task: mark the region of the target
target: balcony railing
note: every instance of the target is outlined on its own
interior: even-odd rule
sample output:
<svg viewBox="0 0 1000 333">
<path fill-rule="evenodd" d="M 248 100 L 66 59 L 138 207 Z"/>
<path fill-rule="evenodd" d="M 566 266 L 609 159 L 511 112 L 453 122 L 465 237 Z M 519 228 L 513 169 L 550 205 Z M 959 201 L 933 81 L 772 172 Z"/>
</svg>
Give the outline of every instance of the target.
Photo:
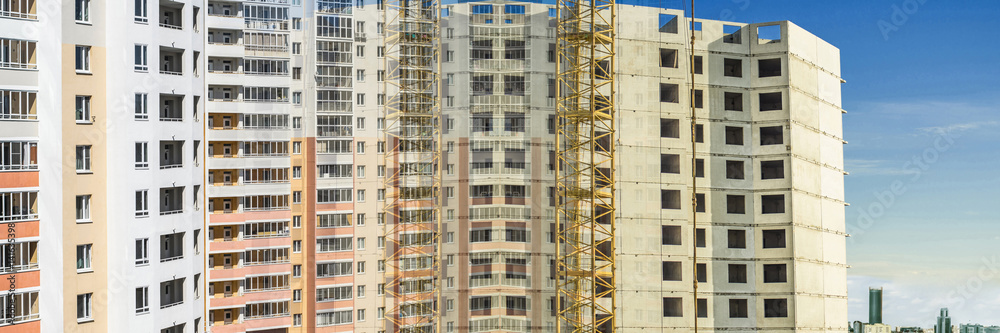
<svg viewBox="0 0 1000 333">
<path fill-rule="evenodd" d="M 171 162 L 166 162 L 166 164 L 162 164 L 159 169 L 166 169 L 179 168 L 183 167 L 183 163 L 178 161 L 169 161 Z"/>
<path fill-rule="evenodd" d="M 161 74 L 179 76 L 183 76 L 183 73 L 179 71 L 175 71 L 164 69 L 162 69 L 159 71 Z"/>
<path fill-rule="evenodd" d="M 183 30 L 181 26 L 168 23 L 160 23 L 159 26 L 162 27 L 175 30 Z"/>
<path fill-rule="evenodd" d="M 12 267 L 0 267 L 0 273 L 13 273 L 22 271 L 35 270 L 39 268 L 39 266 L 37 262 L 34 263 L 20 264 L 13 265 Z"/>
<path fill-rule="evenodd" d="M 174 301 L 174 302 L 161 305 L 160 308 L 163 309 L 171 307 L 178 305 L 183 304 L 184 301 L 182 300 L 178 300 L 180 301 Z"/>
<path fill-rule="evenodd" d="M 37 14 L 16 11 L 4 10 L 0 10 L 0 18 L 9 18 L 20 19 L 33 20 L 37 20 Z"/>
<path fill-rule="evenodd" d="M 179 214 L 184 212 L 183 208 L 169 208 L 166 210 L 164 210 L 160 212 L 160 215 L 170 215 Z"/>
<path fill-rule="evenodd" d="M 178 260 L 183 258 L 183 253 L 179 253 L 181 254 L 168 254 L 168 256 L 163 258 L 161 258 L 160 262 L 166 262 Z"/>
</svg>

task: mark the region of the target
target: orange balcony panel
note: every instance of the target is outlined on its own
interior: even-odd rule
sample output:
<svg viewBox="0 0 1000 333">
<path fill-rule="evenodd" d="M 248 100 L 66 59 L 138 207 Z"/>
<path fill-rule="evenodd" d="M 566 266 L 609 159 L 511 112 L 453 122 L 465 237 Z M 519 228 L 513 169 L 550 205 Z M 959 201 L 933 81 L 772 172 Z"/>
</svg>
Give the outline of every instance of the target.
<svg viewBox="0 0 1000 333">
<path fill-rule="evenodd" d="M 210 328 L 212 333 L 241 333 L 246 331 L 246 326 L 241 323 L 235 323 L 228 325 L 224 325 L 220 323 L 222 322 L 218 322 Z"/>
<path fill-rule="evenodd" d="M 33 221 L 15 222 L 14 225 L 14 232 L 17 238 L 39 237 L 40 233 L 39 230 L 40 224 L 38 220 Z M 10 224 L 6 224 L 4 229 L 8 228 Z"/>
<path fill-rule="evenodd" d="M 316 330 L 317 333 L 327 333 L 348 332 L 357 332 L 360 330 L 356 330 L 354 325 L 359 325 L 357 326 L 362 327 L 363 321 L 362 323 L 348 324 L 335 325 L 333 326 L 317 327 Z"/>
<path fill-rule="evenodd" d="M 354 210 L 354 203 L 325 203 L 323 204 L 316 204 L 316 211 L 337 211 Z"/>
<path fill-rule="evenodd" d="M 235 295 L 232 297 L 222 297 L 210 298 L 210 308 L 226 308 L 243 307 L 245 303 L 258 301 L 275 300 L 286 300 L 292 298 L 292 293 L 290 289 L 286 290 L 281 290 L 258 292 L 253 292 L 245 293 L 242 295 Z"/>
<path fill-rule="evenodd" d="M 273 329 L 285 327 L 291 327 L 291 315 L 287 316 L 267 318 L 255 319 L 248 319 L 244 320 L 243 325 L 246 331 L 257 330 Z"/>
<path fill-rule="evenodd" d="M 318 311 L 333 309 L 339 309 L 353 307 L 354 305 L 353 300 L 340 300 L 342 301 L 319 302 L 315 304 L 317 312 Z"/>
<path fill-rule="evenodd" d="M 320 253 L 316 253 L 315 257 L 316 261 L 323 262 L 321 261 L 344 260 L 349 260 L 354 258 L 354 251 L 345 251 L 343 252 Z"/>
<path fill-rule="evenodd" d="M 29 271 L 24 271 L 13 274 L 14 278 L 14 284 L 16 289 L 39 287 L 40 285 L 40 270 L 36 270 Z M 3 279 L 5 290 L 9 287 L 11 274 L 7 273 L 3 273 Z"/>
<path fill-rule="evenodd" d="M 291 212 L 288 210 L 282 210 L 278 211 L 260 211 L 225 214 L 219 214 L 221 213 L 210 214 L 210 223 L 226 223 L 241 222 L 251 220 L 272 220 L 291 219 Z"/>
<path fill-rule="evenodd" d="M 263 238 L 242 240 L 224 241 L 213 241 L 209 243 L 209 252 L 230 252 L 242 250 L 248 248 L 270 247 L 281 246 L 291 246 L 291 237 L 276 237 L 274 238 Z"/>
<path fill-rule="evenodd" d="M 0 327 L 0 333 L 22 333 L 37 332 L 41 332 L 40 325 L 41 324 L 40 320 L 33 320 L 35 321 L 20 323 L 15 325 L 11 325 Z"/>
<path fill-rule="evenodd" d="M 39 171 L 23 171 L 21 172 L 0 172 L 0 188 L 10 188 L 33 187 L 39 187 Z"/>
<path fill-rule="evenodd" d="M 236 267 L 229 269 L 211 269 L 209 273 L 209 280 L 224 280 L 241 279 L 248 275 L 261 274 L 268 274 L 291 273 L 291 264 L 285 264 L 263 265 Z"/>
<path fill-rule="evenodd" d="M 329 236 L 344 235 L 353 235 L 355 231 L 350 227 L 342 227 L 340 228 L 316 228 L 316 236 L 319 237 Z"/>
<path fill-rule="evenodd" d="M 323 285 L 346 284 L 350 284 L 354 282 L 353 275 L 344 275 L 346 276 L 328 277 L 320 278 L 316 278 L 316 285 L 319 286 Z"/>
</svg>

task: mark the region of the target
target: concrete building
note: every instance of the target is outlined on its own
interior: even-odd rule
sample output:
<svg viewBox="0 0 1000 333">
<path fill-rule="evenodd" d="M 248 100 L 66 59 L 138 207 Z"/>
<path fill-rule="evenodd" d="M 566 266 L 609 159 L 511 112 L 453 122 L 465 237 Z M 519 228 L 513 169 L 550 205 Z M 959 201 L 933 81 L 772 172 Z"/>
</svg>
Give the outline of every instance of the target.
<svg viewBox="0 0 1000 333">
<path fill-rule="evenodd" d="M 869 288 L 869 320 L 868 324 L 882 324 L 882 301 L 883 289 L 881 288 L 876 289 L 874 288 Z"/>
<path fill-rule="evenodd" d="M 939 333 L 942 332 L 951 333 L 954 329 L 951 323 L 951 319 L 949 315 L 949 312 L 947 308 L 942 308 L 935 324 L 934 331 Z"/>
<path fill-rule="evenodd" d="M 384 19 L 381 3 L 343 0 L 191 1 L 0 0 L 0 162 L 1 219 L 15 224 L 15 263 L 3 269 L 16 275 L 14 323 L 0 327 L 5 331 L 318 332 L 396 332 L 384 319 L 385 223 L 386 173 L 406 168 L 387 157 L 386 122 Z M 847 331 L 839 50 L 787 21 L 752 25 L 698 19 L 693 64 L 687 59 L 688 23 L 680 11 L 619 4 L 617 79 L 618 159 L 618 331 L 688 331 L 696 319 L 700 329 Z M 442 17 L 441 122 L 435 125 L 441 133 L 442 211 L 441 329 L 445 332 L 553 332 L 556 322 L 554 265 L 556 248 L 555 191 L 556 18 L 553 5 L 505 1 L 446 3 Z M 698 225 L 690 224 L 692 173 L 697 175 Z M 428 258 L 408 258 L 392 264 L 420 269 L 431 264 Z M 695 270 L 702 279 L 696 296 L 690 286 Z M 692 134 L 689 113 L 693 103 L 698 119 Z M 418 124 L 402 130 L 421 134 L 429 129 Z M 698 246 L 698 267 L 691 264 L 693 246 Z M 697 153 L 691 152 L 691 136 L 697 137 Z"/>
<path fill-rule="evenodd" d="M 5 247 L 5 255 L 13 251 L 14 264 L 4 268 L 14 279 L 14 298 L 2 297 L 14 311 L 6 313 L 2 332 L 60 331 L 91 332 L 126 331 L 194 332 L 203 325 L 203 181 L 202 131 L 204 83 L 202 69 L 204 6 L 201 1 L 95 1 L 5 0 L 0 3 L 0 145 L 2 154 L 2 220 L 7 221 L 14 247 Z"/>
<path fill-rule="evenodd" d="M 893 327 L 889 325 L 878 323 L 880 324 L 869 324 L 864 326 L 864 333 L 893 333 Z"/>
</svg>

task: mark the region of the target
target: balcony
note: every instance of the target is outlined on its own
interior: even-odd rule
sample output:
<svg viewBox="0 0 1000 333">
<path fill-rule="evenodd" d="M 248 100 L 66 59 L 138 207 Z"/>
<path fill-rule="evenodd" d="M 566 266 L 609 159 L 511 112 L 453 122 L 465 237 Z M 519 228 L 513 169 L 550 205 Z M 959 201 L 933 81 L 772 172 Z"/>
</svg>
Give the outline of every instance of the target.
<svg viewBox="0 0 1000 333">
<path fill-rule="evenodd" d="M 184 187 L 172 187 L 170 188 L 162 188 L 160 191 L 161 204 L 160 202 L 160 216 L 167 215 L 179 214 L 183 212 L 183 195 Z"/>
<path fill-rule="evenodd" d="M 177 260 L 183 258 L 183 246 L 184 233 L 179 233 L 169 234 L 160 236 L 160 262 L 167 262 Z"/>
<path fill-rule="evenodd" d="M 160 46 L 159 71 L 162 74 L 179 76 L 183 76 L 183 56 L 184 50 L 180 49 Z"/>
<path fill-rule="evenodd" d="M 0 90 L 0 101 L 4 101 L 0 105 L 0 120 L 33 120 L 37 119 L 37 92 L 33 91 L 7 90 Z"/>
<path fill-rule="evenodd" d="M 183 103 L 184 95 L 178 95 L 160 94 L 160 104 L 159 108 L 160 110 L 159 121 L 167 121 L 176 122 L 183 121 Z"/>
<path fill-rule="evenodd" d="M 183 30 L 182 13 L 184 3 L 166 0 L 160 0 L 160 9 L 159 26 L 162 27 L 174 30 Z"/>
<path fill-rule="evenodd" d="M 160 285 L 160 308 L 163 309 L 183 304 L 184 300 L 183 297 L 184 291 L 183 287 L 184 283 L 184 278 L 177 279 L 163 282 Z"/>
<path fill-rule="evenodd" d="M 0 192 L 0 221 L 9 222 L 25 221 L 38 219 L 37 192 Z"/>
<path fill-rule="evenodd" d="M 36 5 L 35 0 L 5 0 L 0 3 L 0 18 L 7 18 L 31 20 L 37 20 Z"/>
<path fill-rule="evenodd" d="M 183 167 L 183 141 L 160 141 L 160 169 L 164 169 L 179 168 Z"/>
</svg>

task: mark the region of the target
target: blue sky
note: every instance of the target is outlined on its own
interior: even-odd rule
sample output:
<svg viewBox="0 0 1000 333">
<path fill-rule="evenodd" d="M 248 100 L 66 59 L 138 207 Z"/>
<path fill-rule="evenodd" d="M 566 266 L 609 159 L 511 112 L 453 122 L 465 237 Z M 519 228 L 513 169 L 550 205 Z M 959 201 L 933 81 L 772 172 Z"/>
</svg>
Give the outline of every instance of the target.
<svg viewBox="0 0 1000 333">
<path fill-rule="evenodd" d="M 931 327 L 940 307 L 950 307 L 954 323 L 975 322 L 1000 325 L 1000 146 L 1000 20 L 995 19 L 1000 10 L 999 1 L 885 0 L 794 1 L 790 0 L 719 0 L 697 2 L 697 17 L 751 23 L 790 20 L 841 49 L 844 108 L 849 112 L 844 116 L 845 158 L 850 175 L 846 179 L 848 231 L 854 236 L 848 239 L 850 320 L 867 320 L 867 286 L 885 287 L 884 322 L 891 325 Z M 653 1 L 671 9 L 690 5 L 685 1 Z"/>
</svg>

